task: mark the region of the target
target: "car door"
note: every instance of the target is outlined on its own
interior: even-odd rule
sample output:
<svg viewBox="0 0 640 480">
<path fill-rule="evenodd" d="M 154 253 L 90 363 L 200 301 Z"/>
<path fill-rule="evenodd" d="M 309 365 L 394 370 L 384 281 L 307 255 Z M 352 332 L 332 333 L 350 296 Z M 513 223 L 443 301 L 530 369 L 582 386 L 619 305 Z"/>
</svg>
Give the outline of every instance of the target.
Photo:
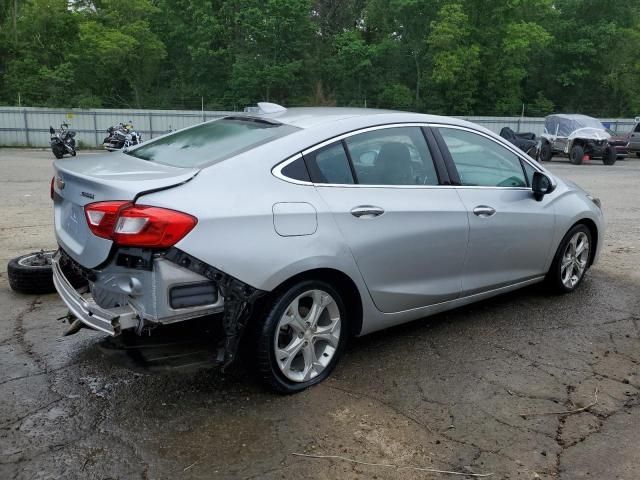
<svg viewBox="0 0 640 480">
<path fill-rule="evenodd" d="M 353 255 L 377 309 L 387 313 L 403 311 L 454 299 L 460 295 L 462 270 L 468 241 L 468 222 L 466 210 L 454 188 L 442 185 L 446 171 L 441 156 L 434 160 L 423 131 L 419 126 L 380 126 L 355 133 L 303 153 L 314 184 L 331 211 L 344 238 Z"/>
<path fill-rule="evenodd" d="M 487 135 L 469 129 L 452 127 L 438 127 L 435 131 L 452 179 L 468 213 L 470 233 L 462 284 L 463 295 L 471 295 L 544 275 L 554 235 L 555 217 L 552 200 L 553 195 L 547 195 L 540 201 L 535 200 L 530 187 L 531 178 L 535 169 L 533 165 L 525 161 L 513 152 Z"/>
</svg>

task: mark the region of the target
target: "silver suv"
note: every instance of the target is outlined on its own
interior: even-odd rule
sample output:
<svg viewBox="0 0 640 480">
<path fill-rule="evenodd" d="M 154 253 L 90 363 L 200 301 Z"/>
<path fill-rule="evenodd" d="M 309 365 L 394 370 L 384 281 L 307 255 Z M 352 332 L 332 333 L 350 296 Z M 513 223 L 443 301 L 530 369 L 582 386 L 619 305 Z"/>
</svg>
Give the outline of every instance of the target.
<svg viewBox="0 0 640 480">
<path fill-rule="evenodd" d="M 629 139 L 628 148 L 630 154 L 635 153 L 640 158 L 640 117 L 635 117 L 635 125 L 633 129 L 629 134 L 628 141 Z"/>
</svg>

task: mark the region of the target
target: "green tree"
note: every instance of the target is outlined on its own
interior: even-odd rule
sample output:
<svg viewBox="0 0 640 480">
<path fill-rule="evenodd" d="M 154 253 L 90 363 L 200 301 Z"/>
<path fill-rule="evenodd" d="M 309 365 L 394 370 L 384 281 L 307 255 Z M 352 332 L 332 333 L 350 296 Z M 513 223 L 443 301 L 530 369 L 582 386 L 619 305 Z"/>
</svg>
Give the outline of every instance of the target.
<svg viewBox="0 0 640 480">
<path fill-rule="evenodd" d="M 480 67 L 480 47 L 475 43 L 467 16 L 464 12 L 460 3 L 444 4 L 438 13 L 437 19 L 431 24 L 431 33 L 427 40 L 430 50 L 432 68 L 430 78 L 426 81 L 431 93 L 430 106 L 439 113 L 468 114 L 473 112 L 475 101 L 478 95 L 478 71 Z"/>
<path fill-rule="evenodd" d="M 304 67 L 308 59 L 307 55 L 308 47 L 312 40 L 311 3 L 307 0 L 230 0 L 225 7 L 233 26 L 232 43 L 233 62 L 231 68 L 230 91 L 239 104 L 249 104 L 259 100 L 289 102 L 297 103 L 312 87 L 305 77 Z"/>
</svg>

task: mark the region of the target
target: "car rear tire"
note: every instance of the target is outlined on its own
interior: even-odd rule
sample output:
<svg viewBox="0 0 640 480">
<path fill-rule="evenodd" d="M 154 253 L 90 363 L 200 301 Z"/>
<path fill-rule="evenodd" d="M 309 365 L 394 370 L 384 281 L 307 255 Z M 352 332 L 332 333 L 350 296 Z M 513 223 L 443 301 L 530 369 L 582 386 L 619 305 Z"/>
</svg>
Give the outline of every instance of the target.
<svg viewBox="0 0 640 480">
<path fill-rule="evenodd" d="M 574 291 L 583 280 L 586 273 L 590 265 L 591 255 L 591 250 L 593 245 L 591 231 L 583 224 L 578 224 L 571 228 L 564 237 L 560 243 L 553 260 L 552 264 L 546 277 L 547 286 L 555 293 L 568 293 Z"/>
<path fill-rule="evenodd" d="M 570 155 L 570 162 L 575 165 L 580 165 L 583 163 L 584 153 L 584 148 L 580 145 L 575 145 L 571 148 Z"/>
<path fill-rule="evenodd" d="M 546 162 L 551 161 L 552 155 L 552 151 L 551 146 L 548 142 L 544 142 L 541 148 L 539 157 L 541 162 Z"/>
<path fill-rule="evenodd" d="M 604 165 L 613 165 L 616 163 L 617 157 L 617 153 L 614 147 L 607 147 L 604 152 L 603 155 L 603 161 Z"/>
<path fill-rule="evenodd" d="M 51 259 L 56 251 L 41 251 L 20 256 L 10 260 L 7 266 L 7 272 L 10 288 L 17 292 L 29 294 L 42 294 L 55 292 L 51 262 Z M 74 271 L 69 268 L 63 267 L 63 272 L 68 281 L 76 288 L 86 285 L 86 280 Z"/>
<path fill-rule="evenodd" d="M 272 303 L 262 324 L 259 329 L 257 341 L 257 358 L 260 377 L 267 386 L 281 393 L 293 393 L 301 391 L 322 381 L 329 376 L 338 361 L 346 346 L 349 329 L 346 308 L 341 296 L 329 283 L 317 280 L 306 280 L 294 284 L 279 293 Z"/>
</svg>

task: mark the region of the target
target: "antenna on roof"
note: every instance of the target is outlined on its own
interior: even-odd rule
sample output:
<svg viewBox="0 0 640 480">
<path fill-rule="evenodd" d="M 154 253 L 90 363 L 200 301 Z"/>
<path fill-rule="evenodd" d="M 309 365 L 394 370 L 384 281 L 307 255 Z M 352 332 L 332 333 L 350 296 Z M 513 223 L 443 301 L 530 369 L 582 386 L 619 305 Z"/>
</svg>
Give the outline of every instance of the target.
<svg viewBox="0 0 640 480">
<path fill-rule="evenodd" d="M 264 102 L 258 102 L 256 107 L 246 107 L 245 112 L 266 114 L 277 113 L 283 112 L 287 110 L 286 108 L 280 105 L 274 103 Z"/>
</svg>

